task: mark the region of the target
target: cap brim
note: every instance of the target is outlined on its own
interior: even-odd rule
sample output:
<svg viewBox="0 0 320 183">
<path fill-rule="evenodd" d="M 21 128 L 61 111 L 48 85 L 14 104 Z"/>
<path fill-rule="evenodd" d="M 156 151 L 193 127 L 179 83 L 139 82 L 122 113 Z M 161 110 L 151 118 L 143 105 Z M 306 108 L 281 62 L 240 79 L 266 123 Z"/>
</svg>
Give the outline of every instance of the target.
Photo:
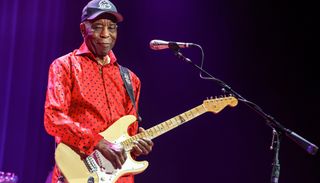
<svg viewBox="0 0 320 183">
<path fill-rule="evenodd" d="M 99 16 L 105 14 L 109 14 L 114 16 L 116 20 L 116 22 L 122 22 L 123 20 L 123 16 L 119 13 L 115 12 L 103 11 L 98 11 L 96 12 L 86 19 L 87 20 L 93 20 L 97 18 Z"/>
</svg>

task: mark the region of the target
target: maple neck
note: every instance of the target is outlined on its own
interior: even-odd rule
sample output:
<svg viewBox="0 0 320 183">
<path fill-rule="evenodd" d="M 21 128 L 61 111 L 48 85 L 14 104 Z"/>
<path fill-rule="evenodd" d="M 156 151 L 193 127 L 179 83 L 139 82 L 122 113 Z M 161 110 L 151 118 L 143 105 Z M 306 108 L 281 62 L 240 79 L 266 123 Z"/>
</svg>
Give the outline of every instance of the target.
<svg viewBox="0 0 320 183">
<path fill-rule="evenodd" d="M 127 139 L 121 143 L 125 149 L 130 150 L 132 147 L 134 142 L 137 140 L 142 138 L 153 139 L 187 122 L 203 114 L 208 111 L 207 110 L 202 103 L 201 105 L 198 106 L 183 113 L 163 122 L 142 132 L 131 137 Z"/>
</svg>

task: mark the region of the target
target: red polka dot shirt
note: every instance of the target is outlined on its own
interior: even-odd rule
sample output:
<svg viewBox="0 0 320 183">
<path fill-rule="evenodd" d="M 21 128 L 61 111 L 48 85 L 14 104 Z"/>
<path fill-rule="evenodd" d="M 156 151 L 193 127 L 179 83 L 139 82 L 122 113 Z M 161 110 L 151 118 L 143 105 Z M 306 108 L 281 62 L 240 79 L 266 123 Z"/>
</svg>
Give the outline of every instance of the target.
<svg viewBox="0 0 320 183">
<path fill-rule="evenodd" d="M 99 64 L 94 58 L 93 54 L 88 49 L 84 42 L 80 48 L 53 61 L 49 68 L 48 82 L 45 105 L 44 121 L 45 129 L 50 135 L 55 136 L 58 143 L 60 141 L 73 147 L 88 155 L 93 152 L 95 145 L 103 138 L 99 133 L 105 130 L 122 116 L 130 114 L 137 116 L 137 114 L 128 95 L 121 77 L 118 64 L 115 56 L 111 50 L 108 54 L 110 58 L 110 63 L 103 66 Z M 130 75 L 136 100 L 136 105 L 138 108 L 138 102 L 140 91 L 140 80 L 134 73 L 130 71 Z M 136 134 L 138 126 L 137 121 L 129 127 L 128 132 L 131 135 Z M 122 182 L 131 182 L 131 178 L 126 177 L 127 181 L 123 180 Z"/>
</svg>

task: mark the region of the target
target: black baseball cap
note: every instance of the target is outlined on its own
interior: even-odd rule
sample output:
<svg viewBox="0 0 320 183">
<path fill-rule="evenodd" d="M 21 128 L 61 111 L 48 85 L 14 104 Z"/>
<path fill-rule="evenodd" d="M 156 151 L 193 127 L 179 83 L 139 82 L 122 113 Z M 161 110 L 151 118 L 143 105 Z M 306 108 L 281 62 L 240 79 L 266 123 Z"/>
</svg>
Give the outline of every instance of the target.
<svg viewBox="0 0 320 183">
<path fill-rule="evenodd" d="M 114 4 L 108 0 L 91 0 L 84 8 L 82 12 L 81 21 L 82 22 L 84 22 L 86 20 L 92 20 L 98 17 L 98 16 L 106 14 L 107 15 L 112 15 L 114 18 L 115 22 L 119 22 L 123 21 L 123 16 L 119 13 L 118 12 Z"/>
</svg>

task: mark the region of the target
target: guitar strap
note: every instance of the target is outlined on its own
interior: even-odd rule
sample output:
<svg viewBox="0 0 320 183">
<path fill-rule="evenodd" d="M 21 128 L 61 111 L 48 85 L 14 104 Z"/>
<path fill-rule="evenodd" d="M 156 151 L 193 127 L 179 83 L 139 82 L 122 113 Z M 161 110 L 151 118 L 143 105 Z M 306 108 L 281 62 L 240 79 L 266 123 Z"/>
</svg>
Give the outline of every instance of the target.
<svg viewBox="0 0 320 183">
<path fill-rule="evenodd" d="M 122 79 L 125 85 L 126 90 L 128 94 L 133 105 L 138 117 L 138 121 L 141 122 L 142 120 L 142 119 L 138 112 L 135 101 L 133 89 L 132 84 L 129 73 L 129 69 L 123 66 L 122 67 L 119 63 L 120 72 Z"/>
</svg>

